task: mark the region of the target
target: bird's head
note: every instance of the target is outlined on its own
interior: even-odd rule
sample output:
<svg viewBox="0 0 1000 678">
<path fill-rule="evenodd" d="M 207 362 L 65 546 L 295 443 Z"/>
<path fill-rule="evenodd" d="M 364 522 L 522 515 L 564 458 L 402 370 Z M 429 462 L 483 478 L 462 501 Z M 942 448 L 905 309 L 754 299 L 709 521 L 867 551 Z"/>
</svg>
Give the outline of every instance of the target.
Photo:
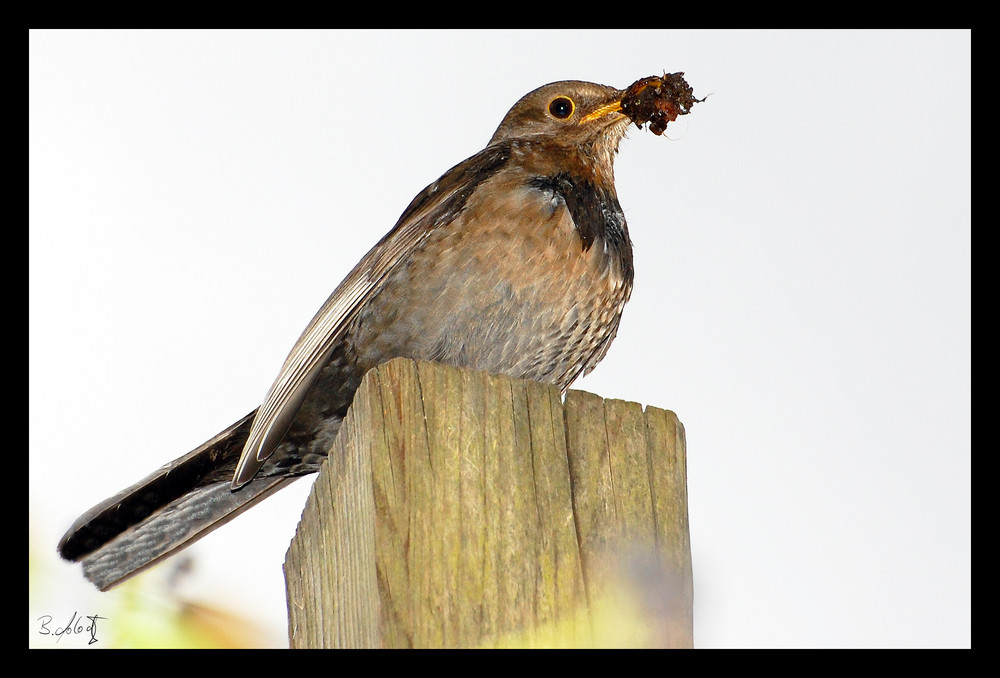
<svg viewBox="0 0 1000 678">
<path fill-rule="evenodd" d="M 523 96 L 507 113 L 490 141 L 490 145 L 514 139 L 550 138 L 566 145 L 601 143 L 609 145 L 614 151 L 631 120 L 621 112 L 622 95 L 626 92 L 613 87 L 582 81 L 567 80 L 544 85 Z"/>
</svg>

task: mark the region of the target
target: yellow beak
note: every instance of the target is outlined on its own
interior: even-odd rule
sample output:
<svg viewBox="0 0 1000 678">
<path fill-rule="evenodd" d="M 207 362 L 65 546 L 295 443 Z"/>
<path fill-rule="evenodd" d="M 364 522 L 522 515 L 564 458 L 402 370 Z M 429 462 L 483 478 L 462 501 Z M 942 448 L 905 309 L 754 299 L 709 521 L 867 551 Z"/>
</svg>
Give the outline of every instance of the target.
<svg viewBox="0 0 1000 678">
<path fill-rule="evenodd" d="M 584 124 L 596 119 L 612 113 L 622 111 L 622 104 L 621 99 L 619 99 L 610 103 L 600 107 L 589 114 L 583 117 L 579 120 L 579 124 Z"/>
</svg>

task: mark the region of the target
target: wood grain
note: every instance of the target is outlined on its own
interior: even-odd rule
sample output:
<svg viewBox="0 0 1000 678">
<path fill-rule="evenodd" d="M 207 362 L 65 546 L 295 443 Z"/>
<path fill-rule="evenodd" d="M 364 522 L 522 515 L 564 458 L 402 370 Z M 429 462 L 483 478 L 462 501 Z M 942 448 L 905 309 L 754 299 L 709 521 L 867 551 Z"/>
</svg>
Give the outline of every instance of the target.
<svg viewBox="0 0 1000 678">
<path fill-rule="evenodd" d="M 688 647 L 693 645 L 690 543 L 688 534 L 684 429 L 673 412 L 570 390 L 564 401 L 553 386 L 400 358 L 380 366 L 366 376 L 309 499 L 285 563 L 291 647 L 591 647 L 595 646 Z"/>
</svg>

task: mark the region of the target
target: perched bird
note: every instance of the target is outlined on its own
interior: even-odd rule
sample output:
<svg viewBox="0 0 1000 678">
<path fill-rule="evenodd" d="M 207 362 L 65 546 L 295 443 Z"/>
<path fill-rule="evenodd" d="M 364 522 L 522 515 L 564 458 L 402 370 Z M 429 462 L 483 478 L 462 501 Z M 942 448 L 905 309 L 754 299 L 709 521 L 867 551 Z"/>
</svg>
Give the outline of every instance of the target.
<svg viewBox="0 0 1000 678">
<path fill-rule="evenodd" d="M 63 558 L 82 562 L 85 576 L 103 590 L 182 549 L 299 476 L 318 471 L 366 370 L 397 356 L 429 360 L 554 384 L 564 389 L 602 360 L 615 336 L 633 281 L 632 245 L 614 185 L 613 161 L 631 118 L 622 111 L 622 100 L 633 92 L 576 80 L 547 84 L 525 95 L 510 109 L 485 148 L 448 171 L 414 198 L 390 232 L 366 254 L 311 320 L 289 354 L 261 406 L 196 449 L 91 509 L 77 520 L 57 546 Z M 652 112 L 662 101 L 643 105 Z"/>
</svg>

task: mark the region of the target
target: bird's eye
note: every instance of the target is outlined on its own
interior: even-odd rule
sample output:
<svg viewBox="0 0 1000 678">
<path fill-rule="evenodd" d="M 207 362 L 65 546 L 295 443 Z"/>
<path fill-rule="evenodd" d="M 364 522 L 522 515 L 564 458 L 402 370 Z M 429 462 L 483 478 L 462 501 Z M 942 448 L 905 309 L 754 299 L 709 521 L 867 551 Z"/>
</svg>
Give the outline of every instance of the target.
<svg viewBox="0 0 1000 678">
<path fill-rule="evenodd" d="M 571 116 L 574 110 L 574 102 L 569 98 L 564 96 L 560 96 L 553 99 L 549 104 L 548 109 L 551 115 L 559 119 L 565 119 Z"/>
</svg>

